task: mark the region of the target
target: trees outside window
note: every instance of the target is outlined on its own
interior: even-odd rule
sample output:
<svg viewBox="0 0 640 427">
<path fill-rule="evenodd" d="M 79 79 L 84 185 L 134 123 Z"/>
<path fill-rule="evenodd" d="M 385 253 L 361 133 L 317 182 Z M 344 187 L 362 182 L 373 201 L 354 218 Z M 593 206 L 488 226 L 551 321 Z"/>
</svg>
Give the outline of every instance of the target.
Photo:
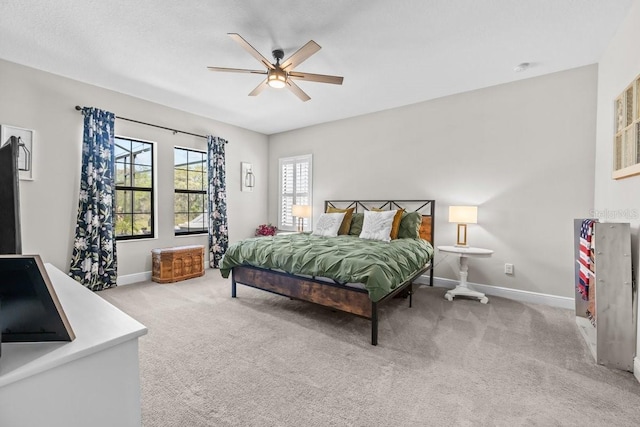
<svg viewBox="0 0 640 427">
<path fill-rule="evenodd" d="M 207 156 L 206 152 L 190 149 L 175 147 L 174 152 L 174 225 L 175 235 L 208 233 L 208 214 L 207 191 L 208 184 L 207 173 Z"/>
<path fill-rule="evenodd" d="M 154 226 L 154 186 L 153 143 L 121 137 L 115 137 L 115 179 L 116 199 L 115 232 L 117 240 L 124 240 L 154 237 L 155 233 Z"/>
</svg>

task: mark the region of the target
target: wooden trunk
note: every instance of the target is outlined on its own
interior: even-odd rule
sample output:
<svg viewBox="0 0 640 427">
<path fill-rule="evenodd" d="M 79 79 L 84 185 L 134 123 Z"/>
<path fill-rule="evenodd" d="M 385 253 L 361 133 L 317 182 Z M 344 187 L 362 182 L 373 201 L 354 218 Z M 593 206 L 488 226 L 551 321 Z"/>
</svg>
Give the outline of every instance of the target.
<svg viewBox="0 0 640 427">
<path fill-rule="evenodd" d="M 204 275 L 204 246 L 200 245 L 194 245 L 190 246 L 185 246 L 152 250 L 152 258 L 153 264 L 152 281 L 160 283 L 170 283 L 197 277 Z"/>
</svg>

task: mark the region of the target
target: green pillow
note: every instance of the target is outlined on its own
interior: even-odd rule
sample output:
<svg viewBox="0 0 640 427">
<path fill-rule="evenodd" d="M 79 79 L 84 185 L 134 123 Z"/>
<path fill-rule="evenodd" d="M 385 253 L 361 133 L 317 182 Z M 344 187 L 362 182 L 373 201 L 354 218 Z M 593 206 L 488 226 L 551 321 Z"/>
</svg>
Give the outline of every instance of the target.
<svg viewBox="0 0 640 427">
<path fill-rule="evenodd" d="M 405 212 L 402 217 L 399 228 L 398 234 L 398 238 L 420 238 L 419 232 L 422 221 L 422 215 L 418 212 L 413 212 L 407 213 Z"/>
<path fill-rule="evenodd" d="M 358 236 L 359 236 L 362 231 L 363 224 L 364 218 L 364 213 L 353 213 L 351 220 L 351 223 L 349 231 L 349 235 Z"/>
</svg>

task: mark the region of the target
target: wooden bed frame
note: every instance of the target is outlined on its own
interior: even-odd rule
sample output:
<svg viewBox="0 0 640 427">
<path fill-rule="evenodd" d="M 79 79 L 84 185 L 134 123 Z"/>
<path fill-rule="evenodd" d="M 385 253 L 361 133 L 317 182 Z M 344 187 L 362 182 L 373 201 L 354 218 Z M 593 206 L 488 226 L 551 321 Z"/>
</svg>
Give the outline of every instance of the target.
<svg viewBox="0 0 640 427">
<path fill-rule="evenodd" d="M 237 266 L 232 269 L 232 298 L 236 297 L 237 283 L 291 298 L 314 303 L 326 307 L 350 313 L 371 320 L 372 324 L 371 335 L 371 345 L 377 345 L 378 339 L 378 307 L 399 295 L 409 295 L 409 307 L 412 306 L 413 281 L 426 272 L 430 270 L 430 286 L 433 286 L 433 259 L 420 270 L 380 300 L 376 302 L 371 301 L 367 290 L 315 279 L 302 277 L 276 271 L 249 266 Z M 422 213 L 422 222 L 419 235 L 433 245 L 435 200 L 363 201 L 350 201 L 336 200 L 325 202 L 325 212 L 327 207 L 346 208 L 355 207 L 354 212 L 360 212 L 373 208 L 393 210 L 403 208 Z M 409 209 L 409 205 L 418 207 Z"/>
</svg>

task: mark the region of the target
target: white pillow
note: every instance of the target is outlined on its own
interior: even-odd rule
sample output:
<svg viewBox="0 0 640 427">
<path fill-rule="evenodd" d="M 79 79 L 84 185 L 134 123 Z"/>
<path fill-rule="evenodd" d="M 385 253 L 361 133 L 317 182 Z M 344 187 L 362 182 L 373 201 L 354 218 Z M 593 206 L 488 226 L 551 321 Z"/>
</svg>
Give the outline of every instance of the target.
<svg viewBox="0 0 640 427">
<path fill-rule="evenodd" d="M 359 237 L 363 239 L 378 240 L 389 242 L 391 241 L 390 235 L 393 223 L 394 216 L 396 215 L 397 210 L 392 210 L 388 211 L 364 211 L 364 219 L 362 231 Z"/>
<path fill-rule="evenodd" d="M 345 215 L 345 211 L 340 213 L 323 213 L 318 220 L 311 235 L 319 236 L 330 237 L 336 237 Z"/>
</svg>

